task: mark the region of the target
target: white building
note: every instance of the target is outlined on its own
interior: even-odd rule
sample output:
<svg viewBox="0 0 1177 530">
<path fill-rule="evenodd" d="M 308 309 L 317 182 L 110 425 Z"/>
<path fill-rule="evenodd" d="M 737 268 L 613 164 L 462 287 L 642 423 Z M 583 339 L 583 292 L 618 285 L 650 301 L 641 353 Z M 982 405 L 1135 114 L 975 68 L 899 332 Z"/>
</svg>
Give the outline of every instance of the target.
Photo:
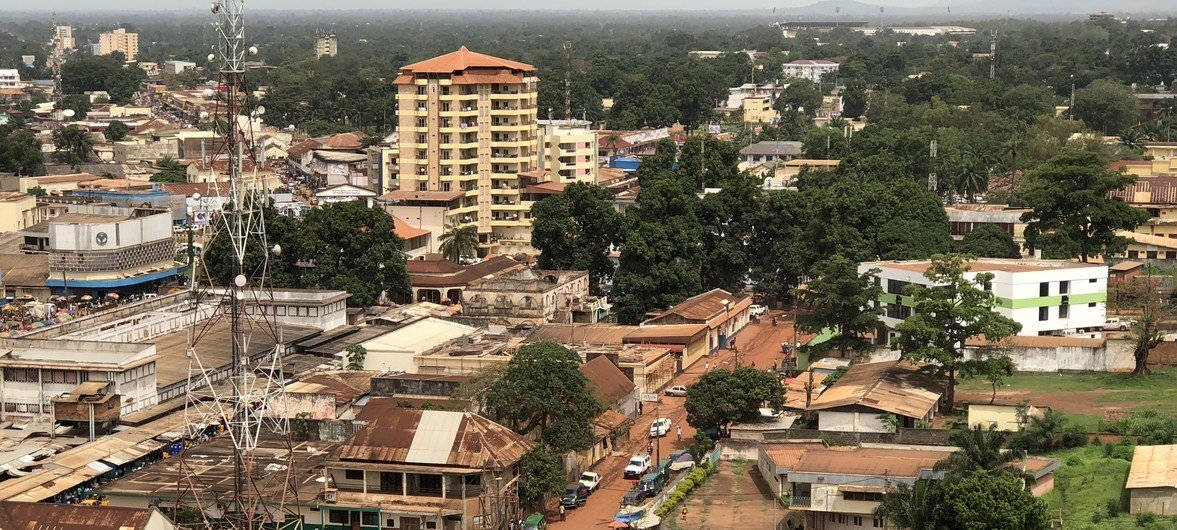
<svg viewBox="0 0 1177 530">
<path fill-rule="evenodd" d="M 540 134 L 537 136 L 538 170 L 552 172 L 552 181 L 563 183 L 579 182 L 596 183 L 598 163 L 598 135 L 590 128 L 591 122 L 584 120 L 538 120 Z"/>
<path fill-rule="evenodd" d="M 971 262 L 965 276 L 974 279 L 978 273 L 990 273 L 994 275 L 989 287 L 996 298 L 996 311 L 1020 323 L 1022 328 L 1019 334 L 1025 336 L 1083 334 L 1098 336 L 1106 320 L 1106 309 L 1108 269 L 1106 265 L 1058 260 L 1010 259 L 980 259 Z M 909 261 L 882 261 L 861 263 L 858 268 L 860 273 L 877 267 L 879 283 L 885 293 L 879 298 L 884 310 L 881 320 L 891 329 L 912 314 L 913 304 L 904 290 L 910 284 L 929 285 L 924 273 L 930 264 L 928 260 Z"/>
<path fill-rule="evenodd" d="M 121 414 L 127 414 L 157 403 L 156 358 L 156 345 L 149 343 L 107 342 L 72 340 L 0 339 L 0 422 L 14 417 L 28 417 L 51 414 L 51 398 L 74 391 L 80 384 L 88 382 L 114 382 L 113 392 L 121 396 Z"/>
<path fill-rule="evenodd" d="M 757 85 L 753 83 L 746 83 L 740 86 L 729 88 L 729 94 L 726 103 L 726 108 L 730 110 L 735 110 L 742 109 L 744 100 L 748 98 L 766 98 L 771 106 L 780 95 L 788 86 L 788 84 L 781 84 L 769 83 L 762 85 Z"/>
<path fill-rule="evenodd" d="M 21 82 L 18 70 L 14 69 L 0 69 L 0 89 L 9 89 L 20 88 Z"/>
<path fill-rule="evenodd" d="M 819 83 L 823 74 L 837 71 L 839 67 L 839 63 L 833 61 L 822 59 L 816 60 L 796 60 L 782 65 L 783 73 L 785 77 L 806 79 L 814 83 Z"/>
<path fill-rule="evenodd" d="M 196 68 L 196 64 L 190 61 L 174 60 L 166 60 L 164 64 L 163 72 L 174 75 L 182 72 L 186 70 L 193 70 Z"/>
</svg>

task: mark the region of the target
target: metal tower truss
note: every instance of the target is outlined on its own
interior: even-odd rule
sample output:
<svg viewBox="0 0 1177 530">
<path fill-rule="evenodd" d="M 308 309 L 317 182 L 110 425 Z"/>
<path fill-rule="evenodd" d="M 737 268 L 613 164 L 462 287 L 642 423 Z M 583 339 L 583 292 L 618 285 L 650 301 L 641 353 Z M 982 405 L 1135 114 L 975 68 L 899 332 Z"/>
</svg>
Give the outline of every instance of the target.
<svg viewBox="0 0 1177 530">
<path fill-rule="evenodd" d="M 244 60 L 246 52 L 256 53 L 256 48 L 246 48 L 244 39 L 243 0 L 214 0 L 211 6 L 218 40 L 209 64 L 220 63 L 220 83 L 215 90 L 205 90 L 206 97 L 216 96 L 216 111 L 211 118 L 220 141 L 216 153 L 207 160 L 216 182 L 216 168 L 223 168 L 229 179 L 211 187 L 225 209 L 209 220 L 207 239 L 190 281 L 194 307 L 211 306 L 211 311 L 193 311 L 187 350 L 189 368 L 185 417 L 189 438 L 198 442 L 212 437 L 227 438 L 232 445 L 231 481 L 223 473 L 209 472 L 214 463 L 196 451 L 182 450 L 176 486 L 176 509 L 195 508 L 196 527 L 246 529 L 282 527 L 285 520 L 298 520 L 295 470 L 289 424 L 282 414 L 267 414 L 267 407 L 283 399 L 282 331 L 269 312 L 260 310 L 275 300 L 269 280 L 269 253 L 263 209 L 266 184 L 257 180 L 256 162 L 247 176 L 242 161 L 253 158 L 245 152 L 252 147 L 252 119 L 242 123 L 242 108 L 246 99 Z M 207 270 L 204 254 L 215 240 L 223 240 L 232 262 L 232 272 Z M 227 322 L 231 341 L 209 341 L 212 331 L 223 330 Z M 261 442 L 269 442 L 264 450 L 258 450 Z"/>
</svg>

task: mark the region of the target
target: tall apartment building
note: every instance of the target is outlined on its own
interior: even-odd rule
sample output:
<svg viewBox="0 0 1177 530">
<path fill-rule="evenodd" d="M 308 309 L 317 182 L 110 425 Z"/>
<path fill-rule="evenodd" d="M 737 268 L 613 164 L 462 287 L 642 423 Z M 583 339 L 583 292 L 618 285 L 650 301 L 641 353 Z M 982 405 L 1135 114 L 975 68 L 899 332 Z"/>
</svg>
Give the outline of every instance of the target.
<svg viewBox="0 0 1177 530">
<path fill-rule="evenodd" d="M 116 52 L 122 52 L 128 61 L 132 61 L 136 59 L 138 52 L 138 34 L 128 32 L 123 28 L 119 28 L 110 32 L 100 33 L 98 43 L 94 51 L 95 55 L 106 55 Z"/>
<path fill-rule="evenodd" d="M 61 51 L 74 49 L 76 46 L 76 42 L 72 34 L 72 27 L 67 25 L 63 26 L 59 25 L 54 28 L 56 40 L 56 45 L 57 51 Z"/>
<path fill-rule="evenodd" d="M 553 177 L 553 181 L 563 183 L 579 182 L 596 183 L 599 160 L 597 134 L 589 128 L 590 122 L 582 120 L 540 120 L 540 133 L 537 143 L 538 157 L 538 170 L 551 172 L 559 177 Z"/>
<path fill-rule="evenodd" d="M 469 51 L 464 45 L 457 51 L 403 67 L 395 82 L 398 86 L 399 152 L 399 189 L 405 191 L 462 191 L 462 198 L 446 214 L 448 223 L 477 226 L 482 250 L 494 252 L 501 242 L 527 244 L 530 240 L 530 202 L 521 201 L 520 173 L 537 169 L 537 80 L 534 66 Z"/>
<path fill-rule="evenodd" d="M 329 56 L 333 57 L 337 55 L 338 48 L 337 43 L 337 36 L 334 34 L 319 33 L 321 34 L 316 34 L 315 45 L 315 55 L 317 59 L 323 56 Z"/>
</svg>

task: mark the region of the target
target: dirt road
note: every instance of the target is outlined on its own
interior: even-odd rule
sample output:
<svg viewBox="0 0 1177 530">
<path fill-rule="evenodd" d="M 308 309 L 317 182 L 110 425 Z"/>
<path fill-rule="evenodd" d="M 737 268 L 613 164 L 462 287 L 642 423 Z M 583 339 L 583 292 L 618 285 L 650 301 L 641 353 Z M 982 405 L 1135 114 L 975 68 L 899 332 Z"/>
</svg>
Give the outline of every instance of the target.
<svg viewBox="0 0 1177 530">
<path fill-rule="evenodd" d="M 554 522 L 549 526 L 559 529 L 604 528 L 611 522 L 619 509 L 621 500 L 634 486 L 634 481 L 623 479 L 622 472 L 631 454 L 644 452 L 651 441 L 648 436 L 650 424 L 658 417 L 671 418 L 672 424 L 669 435 L 655 440 L 654 454 L 661 458 L 678 449 L 687 448 L 696 430 L 686 423 L 685 398 L 660 395 L 658 403 L 644 403 L 642 414 L 636 419 L 630 434 L 630 452 L 611 454 L 591 469 L 601 474 L 602 482 L 597 492 L 591 496 L 584 507 L 568 511 L 564 522 Z M 740 365 L 752 365 L 764 369 L 782 361 L 781 342 L 794 340 L 792 325 L 777 313 L 778 319 L 777 325 L 773 326 L 769 315 L 747 326 L 736 335 L 737 352 L 724 349 L 702 359 L 674 378 L 667 386 L 694 384 L 706 370 L 718 368 L 733 368 L 738 359 Z M 677 434 L 680 426 L 682 430 L 681 441 Z M 807 337 L 801 334 L 800 339 L 803 344 Z"/>
</svg>

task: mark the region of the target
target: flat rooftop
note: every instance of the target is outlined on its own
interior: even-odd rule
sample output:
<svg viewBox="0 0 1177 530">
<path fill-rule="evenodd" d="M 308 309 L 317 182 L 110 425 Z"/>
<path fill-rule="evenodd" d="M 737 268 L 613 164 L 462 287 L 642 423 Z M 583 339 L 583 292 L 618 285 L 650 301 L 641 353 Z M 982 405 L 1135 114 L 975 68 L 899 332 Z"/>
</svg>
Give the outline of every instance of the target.
<svg viewBox="0 0 1177 530">
<path fill-rule="evenodd" d="M 1103 264 L 1078 262 L 1065 260 L 1009 259 L 998 259 L 986 258 L 967 262 L 970 272 L 1031 272 L 1070 269 L 1103 267 Z M 920 273 L 924 273 L 931 264 L 931 260 L 908 260 L 904 261 L 883 261 L 865 262 L 861 265 L 883 268 L 901 269 Z"/>
<path fill-rule="evenodd" d="M 0 365 L 11 367 L 25 366 L 30 367 L 45 366 L 57 368 L 72 366 L 111 370 L 128 368 L 148 362 L 154 358 L 149 344 L 120 343 L 93 341 L 66 340 L 0 339 Z"/>
<path fill-rule="evenodd" d="M 189 374 L 187 350 L 189 342 L 189 329 L 185 328 L 162 336 L 152 341 L 156 344 L 157 360 L 156 366 L 157 387 L 165 387 L 187 379 Z M 215 321 L 198 323 L 192 330 L 197 338 L 196 350 L 202 364 L 208 368 L 220 367 L 229 364 L 231 358 L 232 336 L 229 318 L 216 318 Z M 247 349 L 247 355 L 254 355 L 273 348 L 276 342 L 274 335 L 267 329 L 256 329 L 251 333 Z M 316 329 L 281 324 L 276 326 L 284 343 L 290 343 L 320 332 Z"/>
</svg>

